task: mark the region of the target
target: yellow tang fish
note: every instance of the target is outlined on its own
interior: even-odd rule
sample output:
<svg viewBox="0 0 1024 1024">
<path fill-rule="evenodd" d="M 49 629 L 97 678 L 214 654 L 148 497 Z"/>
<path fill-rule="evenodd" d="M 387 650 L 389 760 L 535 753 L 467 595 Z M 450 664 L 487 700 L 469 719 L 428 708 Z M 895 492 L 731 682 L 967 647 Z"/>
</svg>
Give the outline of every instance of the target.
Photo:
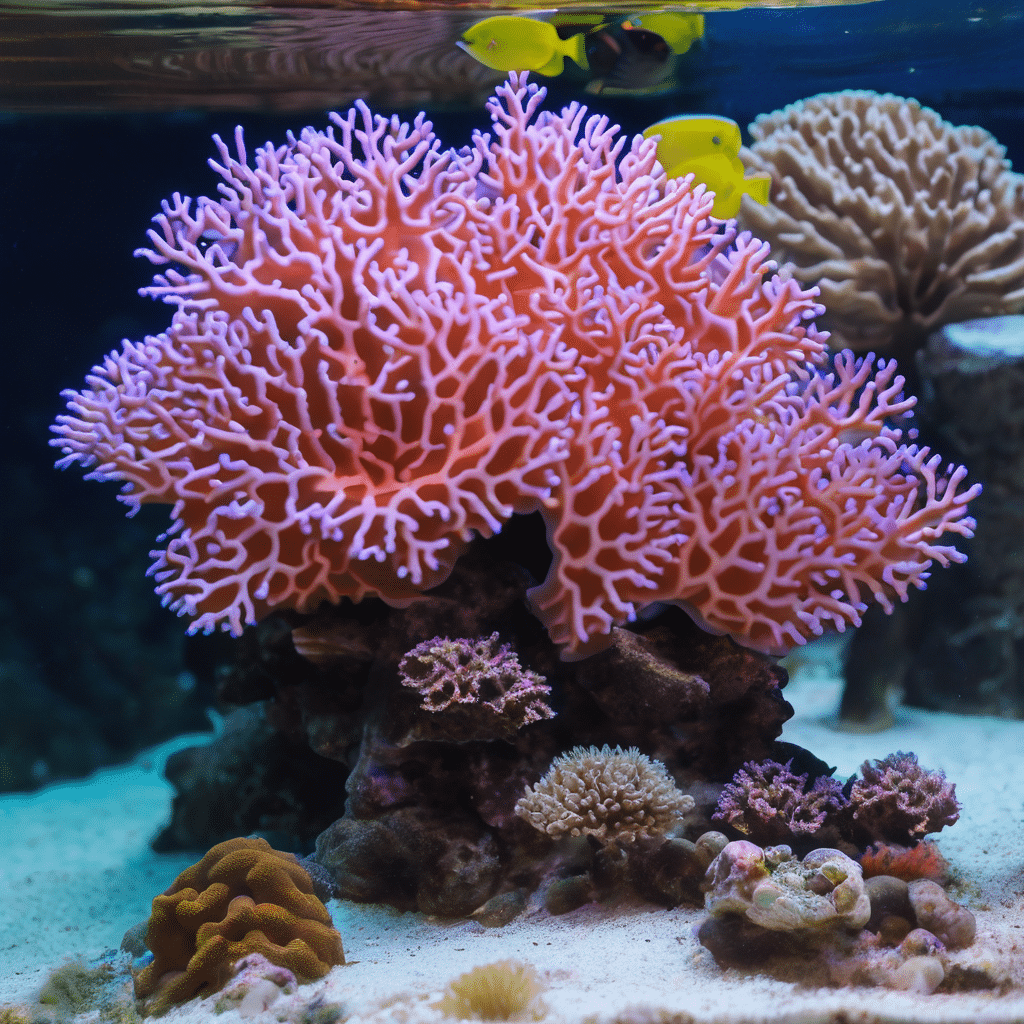
<svg viewBox="0 0 1024 1024">
<path fill-rule="evenodd" d="M 660 36 L 676 55 L 686 54 L 693 42 L 704 37 L 704 18 L 702 14 L 668 13 L 635 14 L 626 17 L 622 24 L 623 29 L 642 30 Z"/>
<path fill-rule="evenodd" d="M 679 177 L 693 173 L 697 182 L 704 183 L 715 195 L 712 213 L 715 218 L 726 219 L 737 216 L 744 193 L 762 205 L 768 204 L 771 179 L 767 173 L 757 173 L 745 178 L 743 165 L 739 158 L 741 132 L 736 122 L 726 118 L 697 115 L 679 115 L 656 123 L 642 133 L 645 138 L 660 136 L 657 146 L 657 157 L 669 177 Z"/>
<path fill-rule="evenodd" d="M 566 57 L 584 71 L 590 71 L 596 60 L 595 71 L 614 86 L 628 92 L 658 84 L 671 74 L 673 58 L 686 52 L 704 33 L 704 16 L 669 13 L 639 14 L 609 18 L 605 14 L 555 14 L 551 22 L 518 15 L 498 15 L 483 20 L 468 28 L 457 45 L 487 67 L 501 72 L 530 71 L 551 77 L 562 74 Z"/>
<path fill-rule="evenodd" d="M 485 66 L 497 71 L 533 71 L 546 76 L 554 76 L 563 72 L 565 58 L 571 59 L 581 68 L 588 69 L 585 47 L 585 35 L 578 34 L 563 40 L 552 23 L 521 16 L 501 15 L 485 19 L 471 26 L 457 44 Z"/>
</svg>

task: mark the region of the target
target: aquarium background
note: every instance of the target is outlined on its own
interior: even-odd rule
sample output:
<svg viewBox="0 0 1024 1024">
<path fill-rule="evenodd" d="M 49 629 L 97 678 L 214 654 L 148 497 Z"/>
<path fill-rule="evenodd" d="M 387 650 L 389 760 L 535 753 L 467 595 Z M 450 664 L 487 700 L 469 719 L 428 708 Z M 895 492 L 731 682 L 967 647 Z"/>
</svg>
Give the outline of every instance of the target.
<svg viewBox="0 0 1024 1024">
<path fill-rule="evenodd" d="M 179 732 L 206 728 L 217 676 L 233 661 L 237 643 L 224 636 L 185 638 L 183 622 L 161 608 L 145 575 L 154 538 L 167 525 L 167 508 L 149 507 L 129 521 L 111 494 L 117 489 L 54 470 L 48 428 L 62 408 L 61 389 L 79 385 L 87 369 L 122 340 L 164 330 L 171 310 L 135 292 L 150 280 L 151 266 L 133 255 L 162 199 L 177 191 L 196 197 L 217 187 L 207 164 L 213 132 L 226 137 L 241 123 L 251 144 L 281 140 L 286 130 L 326 123 L 326 111 L 346 106 L 353 90 L 337 56 L 378 14 L 332 11 L 242 13 L 175 28 L 174 45 L 195 53 L 215 44 L 222 61 L 177 61 L 173 81 L 153 73 L 156 45 L 137 20 L 122 25 L 130 39 L 138 32 L 145 58 L 104 76 L 102 54 L 77 48 L 75 31 L 61 35 L 61 17 L 0 4 L 0 30 L 12 47 L 0 73 L 0 150 L 4 158 L 0 192 L 0 273 L 5 303 L 0 329 L 5 375 L 0 458 L 0 790 L 29 790 L 61 778 L 81 776 Z M 854 6 L 708 13 L 705 39 L 681 59 L 676 88 L 662 95 L 585 96 L 577 85 L 547 80 L 550 107 L 580 98 L 633 133 L 674 112 L 722 114 L 745 126 L 757 115 L 818 92 L 853 88 L 913 96 L 954 124 L 979 124 L 997 136 L 1018 169 L 1024 168 L 1024 14 L 1015 3 L 937 3 L 920 0 L 881 0 Z M 489 123 L 481 102 L 490 87 L 475 71 L 463 90 L 444 88 L 425 105 L 444 143 L 456 146 Z M 422 83 L 403 89 L 400 76 L 365 87 L 375 111 L 413 114 L 408 95 L 430 93 Z M 247 62 L 223 56 L 244 48 Z M 60 67 L 75 68 L 77 77 L 61 78 Z M 116 36 L 116 18 L 100 30 Z"/>
</svg>

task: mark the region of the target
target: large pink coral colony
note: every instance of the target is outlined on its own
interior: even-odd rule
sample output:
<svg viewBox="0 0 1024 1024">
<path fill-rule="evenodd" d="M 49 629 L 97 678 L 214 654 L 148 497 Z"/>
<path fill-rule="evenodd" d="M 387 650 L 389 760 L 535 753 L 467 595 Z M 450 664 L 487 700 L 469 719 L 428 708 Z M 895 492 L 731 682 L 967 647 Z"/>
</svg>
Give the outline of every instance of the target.
<svg viewBox="0 0 1024 1024">
<path fill-rule="evenodd" d="M 219 139 L 220 198 L 166 202 L 144 256 L 167 268 L 145 292 L 177 305 L 168 333 L 124 346 L 96 367 L 55 427 L 65 466 L 78 460 L 98 478 L 123 480 L 126 504 L 173 503 L 173 526 L 153 568 L 159 594 L 197 629 L 240 629 L 280 606 L 309 611 L 322 602 L 373 595 L 399 606 L 443 581 L 475 532 L 491 536 L 515 513 L 541 512 L 554 558 L 548 577 L 530 596 L 552 639 L 576 657 L 652 601 L 682 603 L 703 625 L 766 651 L 781 652 L 832 625 L 856 623 L 871 594 L 885 606 L 925 580 L 930 561 L 961 560 L 942 534 L 971 535 L 961 468 L 943 479 L 938 457 L 908 445 L 886 420 L 910 409 L 892 365 L 839 356 L 828 376 L 815 373 L 825 345 L 809 321 L 820 312 L 813 293 L 772 275 L 766 245 L 709 219 L 712 197 L 686 180 L 666 180 L 652 141 L 625 141 L 606 120 L 573 103 L 559 115 L 536 112 L 545 93 L 514 74 L 490 102 L 495 136 L 477 135 L 464 151 L 442 150 L 422 114 L 412 125 L 374 116 L 360 103 L 325 133 L 310 129 L 247 160 L 240 131 L 234 157 Z"/>
</svg>

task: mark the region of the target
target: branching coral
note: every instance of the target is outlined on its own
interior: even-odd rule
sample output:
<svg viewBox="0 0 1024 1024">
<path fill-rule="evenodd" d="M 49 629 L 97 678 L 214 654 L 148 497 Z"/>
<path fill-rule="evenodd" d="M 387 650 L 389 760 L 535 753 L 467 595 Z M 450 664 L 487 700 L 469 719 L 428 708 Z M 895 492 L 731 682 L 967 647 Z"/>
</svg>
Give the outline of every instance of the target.
<svg viewBox="0 0 1024 1024">
<path fill-rule="evenodd" d="M 146 941 L 155 958 L 135 976 L 135 993 L 140 1000 L 155 997 L 150 1009 L 155 1011 L 198 994 L 216 990 L 228 980 L 232 966 L 253 952 L 305 979 L 321 978 L 332 966 L 345 963 L 341 939 L 325 907 L 314 894 L 310 877 L 292 855 L 274 850 L 262 839 L 233 839 L 213 847 L 198 863 L 182 872 L 168 890 L 154 899 Z"/>
<path fill-rule="evenodd" d="M 625 141 L 608 122 L 574 103 L 557 115 L 538 111 L 544 93 L 515 74 L 489 104 L 495 130 L 461 151 L 442 150 L 423 115 L 410 124 L 373 116 L 361 103 L 325 132 L 309 129 L 248 159 L 240 130 L 232 150 L 218 139 L 221 198 L 167 201 L 143 254 L 164 270 L 146 292 L 176 306 L 169 332 L 125 345 L 95 369 L 55 427 L 63 467 L 79 461 L 95 478 L 120 480 L 129 509 L 153 502 L 172 505 L 172 527 L 152 569 L 159 595 L 197 629 L 240 629 L 276 608 L 315 609 L 321 602 L 374 595 L 399 606 L 444 580 L 474 533 L 490 537 L 515 513 L 541 513 L 554 559 L 546 580 L 531 592 L 533 607 L 565 654 L 581 656 L 653 601 L 680 603 L 707 627 L 776 654 L 832 626 L 856 624 L 871 597 L 887 608 L 925 581 L 931 561 L 961 560 L 943 534 L 970 535 L 962 473 L 904 440 L 893 422 L 910 408 L 893 366 L 839 357 L 830 373 L 818 373 L 825 342 L 809 322 L 820 312 L 814 293 L 773 275 L 766 244 L 709 221 L 712 196 L 663 175 L 651 140 Z"/>
<path fill-rule="evenodd" d="M 694 808 L 693 798 L 680 792 L 662 763 L 652 760 L 635 748 L 623 749 L 606 747 L 578 747 L 555 759 L 542 779 L 534 786 L 529 786 L 516 806 L 516 813 L 535 827 L 553 837 L 591 835 L 603 842 L 632 842 L 638 838 L 666 832 L 686 813 Z"/>
<path fill-rule="evenodd" d="M 762 763 L 748 762 L 723 789 L 713 816 L 714 820 L 726 822 L 759 844 L 768 845 L 784 842 L 797 834 L 810 834 L 818 831 L 825 822 L 827 816 L 839 810 L 846 802 L 839 782 L 827 776 L 820 776 L 811 787 L 807 788 L 808 774 L 797 775 L 791 771 L 792 760 L 783 765 L 770 760 Z"/>
<path fill-rule="evenodd" d="M 805 285 L 818 285 L 827 311 L 823 324 L 833 331 L 833 343 L 906 356 L 923 344 L 929 333 L 946 323 L 1024 310 L 1024 176 L 1012 172 L 1003 147 L 986 131 L 977 127 L 955 127 L 915 100 L 863 91 L 846 91 L 811 97 L 756 119 L 749 129 L 755 143 L 743 154 L 749 168 L 773 175 L 771 203 L 764 207 L 746 200 L 741 214 L 744 224 L 772 244 L 774 253 Z"/>
<path fill-rule="evenodd" d="M 860 778 L 855 778 L 849 786 L 849 805 L 846 812 L 854 838 L 901 843 L 913 842 L 958 820 L 960 807 L 955 795 L 955 784 L 949 783 L 941 770 L 930 770 L 919 766 L 916 754 L 898 751 L 880 760 L 864 762 L 860 770 Z"/>
<path fill-rule="evenodd" d="M 497 633 L 474 640 L 438 637 L 422 642 L 405 655 L 399 665 L 401 683 L 421 693 L 423 709 L 440 716 L 432 731 L 434 737 L 448 740 L 510 738 L 524 725 L 554 716 L 545 699 L 550 692 L 542 676 L 521 667 L 517 656 L 508 644 L 499 644 Z"/>
</svg>

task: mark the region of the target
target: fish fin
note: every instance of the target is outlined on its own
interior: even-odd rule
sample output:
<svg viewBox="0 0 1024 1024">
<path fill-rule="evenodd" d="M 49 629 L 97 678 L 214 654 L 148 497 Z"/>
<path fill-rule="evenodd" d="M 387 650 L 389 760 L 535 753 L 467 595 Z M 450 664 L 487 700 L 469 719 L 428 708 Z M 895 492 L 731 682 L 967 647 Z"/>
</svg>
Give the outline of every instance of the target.
<svg viewBox="0 0 1024 1024">
<path fill-rule="evenodd" d="M 771 177 L 768 173 L 759 172 L 743 178 L 743 192 L 748 195 L 755 201 L 762 205 L 767 205 L 770 197 Z"/>
<path fill-rule="evenodd" d="M 544 65 L 528 69 L 547 77 L 554 77 L 561 74 L 564 69 L 564 58 L 563 53 L 555 53 Z"/>
</svg>

